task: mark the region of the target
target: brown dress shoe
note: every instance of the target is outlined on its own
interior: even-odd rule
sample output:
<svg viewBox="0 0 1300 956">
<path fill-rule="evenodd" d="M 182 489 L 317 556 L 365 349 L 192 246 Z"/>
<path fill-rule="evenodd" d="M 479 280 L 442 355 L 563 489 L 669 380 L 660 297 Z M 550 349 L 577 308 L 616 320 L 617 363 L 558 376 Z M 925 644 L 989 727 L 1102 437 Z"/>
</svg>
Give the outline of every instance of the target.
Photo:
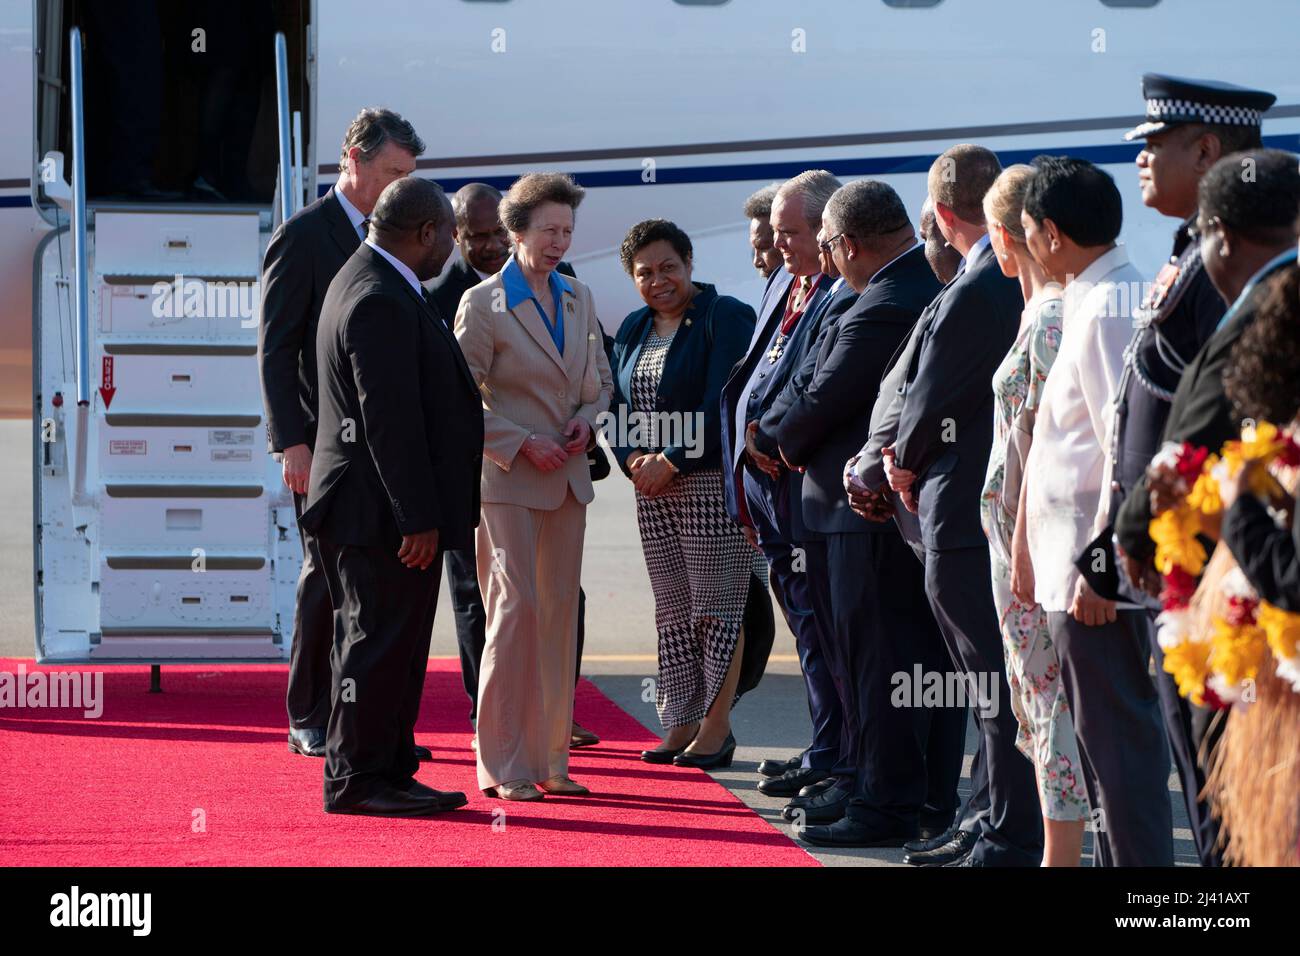
<svg viewBox="0 0 1300 956">
<path fill-rule="evenodd" d="M 573 722 L 571 732 L 570 748 L 579 748 L 593 746 L 600 743 L 600 738 L 595 734 L 585 729 L 575 722 Z"/>
<path fill-rule="evenodd" d="M 548 793 L 559 795 L 582 796 L 591 794 L 589 789 L 566 776 L 557 774 L 538 784 L 540 788 Z"/>
</svg>

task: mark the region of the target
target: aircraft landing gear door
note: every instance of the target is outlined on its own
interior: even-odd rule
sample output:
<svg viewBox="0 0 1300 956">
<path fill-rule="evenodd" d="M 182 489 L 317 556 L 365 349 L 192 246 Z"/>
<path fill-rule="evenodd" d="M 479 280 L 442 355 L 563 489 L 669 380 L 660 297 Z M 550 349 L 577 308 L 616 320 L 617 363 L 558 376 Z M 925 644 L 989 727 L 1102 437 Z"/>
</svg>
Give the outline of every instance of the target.
<svg viewBox="0 0 1300 956">
<path fill-rule="evenodd" d="M 34 8 L 37 173 L 33 178 L 33 204 L 54 228 L 38 248 L 34 265 L 34 532 L 37 659 L 44 662 L 278 661 L 288 659 L 296 582 L 302 559 L 292 500 L 268 451 L 257 360 L 260 263 L 273 226 L 315 194 L 313 6 L 308 0 L 205 5 L 202 23 L 186 4 L 36 1 Z"/>
</svg>

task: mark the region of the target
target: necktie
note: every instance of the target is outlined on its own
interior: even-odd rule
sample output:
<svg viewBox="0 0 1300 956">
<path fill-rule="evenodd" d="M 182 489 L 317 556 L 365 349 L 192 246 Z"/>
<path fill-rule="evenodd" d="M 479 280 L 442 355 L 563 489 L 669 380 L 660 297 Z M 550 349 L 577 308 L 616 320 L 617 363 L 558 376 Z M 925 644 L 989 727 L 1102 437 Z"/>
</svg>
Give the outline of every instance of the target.
<svg viewBox="0 0 1300 956">
<path fill-rule="evenodd" d="M 773 346 L 767 354 L 769 364 L 774 364 L 779 361 L 785 349 L 789 336 L 805 310 L 807 303 L 817 286 L 809 276 L 799 277 L 796 287 L 791 291 L 782 320 Z"/>
<path fill-rule="evenodd" d="M 781 335 L 789 335 L 791 331 L 805 310 L 808 301 L 816 287 L 811 277 L 805 276 L 799 279 L 797 287 L 792 293 L 788 302 L 781 326 Z"/>
<path fill-rule="evenodd" d="M 370 218 L 366 217 L 358 226 L 360 237 L 363 242 L 367 237 L 368 233 L 368 229 L 370 222 Z"/>
</svg>

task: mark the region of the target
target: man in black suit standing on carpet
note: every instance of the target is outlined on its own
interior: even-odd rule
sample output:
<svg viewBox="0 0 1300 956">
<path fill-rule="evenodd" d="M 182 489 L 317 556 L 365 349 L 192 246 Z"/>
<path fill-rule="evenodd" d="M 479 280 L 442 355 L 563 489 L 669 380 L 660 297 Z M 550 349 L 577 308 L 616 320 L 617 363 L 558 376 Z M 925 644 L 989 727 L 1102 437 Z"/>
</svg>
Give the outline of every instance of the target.
<svg viewBox="0 0 1300 956">
<path fill-rule="evenodd" d="M 451 250 L 452 207 L 434 182 L 404 176 L 386 188 L 373 209 L 368 239 L 337 273 L 322 305 L 317 346 L 319 429 L 302 523 L 316 538 L 337 622 L 331 654 L 331 706 L 326 743 L 324 798 L 326 812 L 389 816 L 420 816 L 465 805 L 464 793 L 442 793 L 415 781 L 414 731 L 424 682 L 444 549 L 465 547 L 478 523 L 483 434 L 481 398 L 453 335 L 426 302 L 421 283 L 438 274 Z"/>
<path fill-rule="evenodd" d="M 981 526 L 979 506 L 992 442 L 992 376 L 1015 339 L 1024 302 L 1018 283 L 1002 274 L 989 241 L 981 200 L 1002 169 L 994 153 L 982 147 L 964 144 L 948 148 L 929 169 L 928 188 L 941 234 L 965 256 L 960 274 L 941 291 L 918 321 L 919 338 L 902 381 L 896 442 L 883 452 L 890 486 L 908 510 L 918 515 L 925 556 L 925 589 L 954 663 L 968 678 L 996 681 L 996 690 L 974 707 L 989 785 L 989 810 L 976 833 L 954 835 L 970 849 L 954 866 L 1038 866 L 1042 856 L 1042 826 L 1032 764 L 1015 747 L 1017 724 L 1011 705 L 996 609 L 993 602 L 988 543 Z"/>
<path fill-rule="evenodd" d="M 461 256 L 429 288 L 428 299 L 451 329 L 464 292 L 502 270 L 511 252 L 508 234 L 498 217 L 502 192 L 486 183 L 476 182 L 463 186 L 451 198 L 455 219 L 453 236 Z M 476 727 L 479 673 L 486 640 L 485 635 L 486 614 L 478 582 L 474 541 L 465 550 L 448 550 L 445 555 L 445 566 L 455 619 L 463 683 L 471 704 L 470 721 Z M 599 445 L 588 453 L 592 480 L 607 478 L 611 467 Z M 599 743 L 599 737 L 573 721 L 570 747 L 586 747 Z M 580 673 L 585 631 L 585 594 L 580 588 L 576 667 Z M 562 261 L 555 270 L 563 275 L 575 276 L 571 264 Z M 606 352 L 612 348 L 612 340 L 606 335 Z"/>
<path fill-rule="evenodd" d="M 343 142 L 339 181 L 326 194 L 278 227 L 268 247 L 263 266 L 259 358 L 270 451 L 283 457 L 283 480 L 293 494 L 296 515 L 301 518 L 316 437 L 318 392 L 315 337 L 323 300 L 332 278 L 363 241 L 365 221 L 387 184 L 412 172 L 424 146 L 411 124 L 387 109 L 362 109 L 349 126 Z M 290 723 L 288 745 L 291 752 L 316 757 L 324 757 L 330 686 L 329 656 L 333 630 L 333 611 L 315 540 L 299 525 L 304 560 L 298 582 L 286 704 Z M 422 748 L 424 760 L 432 756 Z"/>
</svg>

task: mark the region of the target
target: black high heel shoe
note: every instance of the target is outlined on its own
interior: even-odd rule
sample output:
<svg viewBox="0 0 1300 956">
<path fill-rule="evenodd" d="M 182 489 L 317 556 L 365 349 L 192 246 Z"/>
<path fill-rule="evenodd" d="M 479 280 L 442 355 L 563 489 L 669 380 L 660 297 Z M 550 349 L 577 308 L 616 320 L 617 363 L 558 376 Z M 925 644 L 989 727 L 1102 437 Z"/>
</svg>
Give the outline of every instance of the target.
<svg viewBox="0 0 1300 956">
<path fill-rule="evenodd" d="M 730 768 L 736 748 L 736 741 L 733 733 L 729 733 L 720 751 L 713 754 L 694 754 L 684 751 L 673 760 L 674 765 L 708 770 Z"/>
<path fill-rule="evenodd" d="M 670 749 L 662 749 L 642 750 L 640 760 L 652 764 L 672 764 L 675 758 L 683 754 L 694 740 L 693 736 L 691 741 L 681 747 Z"/>
</svg>

